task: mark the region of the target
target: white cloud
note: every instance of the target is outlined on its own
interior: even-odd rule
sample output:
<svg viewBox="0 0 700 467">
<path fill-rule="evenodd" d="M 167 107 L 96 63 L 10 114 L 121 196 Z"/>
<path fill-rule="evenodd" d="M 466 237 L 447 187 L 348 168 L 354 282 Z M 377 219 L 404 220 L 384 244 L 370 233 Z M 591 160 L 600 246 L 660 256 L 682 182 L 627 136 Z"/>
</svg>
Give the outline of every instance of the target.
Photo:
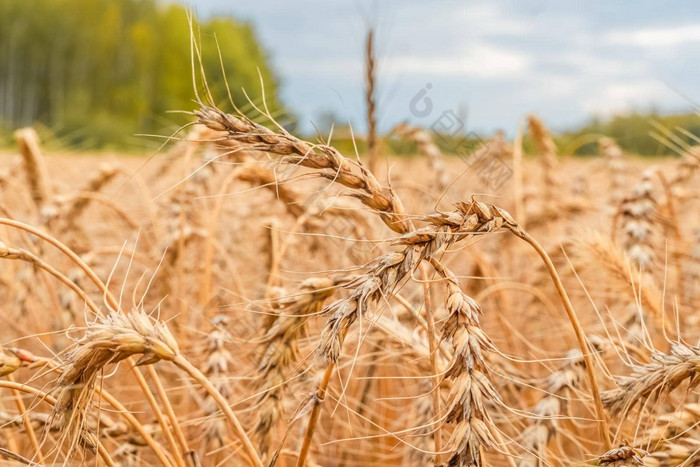
<svg viewBox="0 0 700 467">
<path fill-rule="evenodd" d="M 509 11 L 501 6 L 497 7 L 494 3 L 471 3 L 467 4 L 462 4 L 453 11 L 448 11 L 447 21 L 451 20 L 456 22 L 460 25 L 467 25 L 469 29 L 479 35 L 518 36 L 522 36 L 532 32 L 533 28 L 532 22 L 524 21 L 520 18 L 509 16 Z"/>
<path fill-rule="evenodd" d="M 285 75 L 307 76 L 311 75 L 318 76 L 330 77 L 339 79 L 343 77 L 350 77 L 355 80 L 357 76 L 362 76 L 363 70 L 363 62 L 361 58 L 334 58 L 312 59 L 302 58 L 298 59 L 290 58 L 282 58 L 276 63 Z"/>
<path fill-rule="evenodd" d="M 678 23 L 682 9 L 671 10 L 645 4 L 634 6 L 637 10 L 631 18 L 627 7 L 612 5 L 610 0 L 597 0 L 590 3 L 500 0 L 445 0 L 440 2 L 343 0 L 331 3 L 320 0 L 298 0 L 293 7 L 278 0 L 260 0 L 256 2 L 228 2 L 224 0 L 191 0 L 197 3 L 216 5 L 218 10 L 229 10 L 253 21 L 281 76 L 286 100 L 305 117 L 320 109 L 332 108 L 358 122 L 363 122 L 363 42 L 367 18 L 377 18 L 378 77 L 383 106 L 395 103 L 396 110 L 384 119 L 384 125 L 406 117 L 407 105 L 418 87 L 428 82 L 434 83 L 434 102 L 444 101 L 447 107 L 461 101 L 474 108 L 480 125 L 506 127 L 516 121 L 518 114 L 534 111 L 542 114 L 553 127 L 576 124 L 592 112 L 602 116 L 653 106 L 672 110 L 688 104 L 655 78 L 668 80 L 689 96 L 700 96 L 700 89 L 692 68 L 700 41 L 700 20 L 688 15 Z M 691 0 L 685 0 L 685 6 L 692 7 Z"/>
<path fill-rule="evenodd" d="M 410 55 L 404 54 L 379 58 L 378 65 L 381 77 L 393 77 L 397 75 L 459 76 L 479 78 L 516 78 L 515 74 L 527 72 L 531 68 L 532 60 L 528 55 L 485 44 L 472 44 L 447 56 L 430 56 L 419 54 Z M 364 65 L 361 57 L 355 58 L 326 58 L 319 60 L 284 58 L 278 61 L 278 65 L 285 74 L 325 76 L 340 79 L 344 78 L 361 79 Z"/>
<path fill-rule="evenodd" d="M 531 68 L 532 60 L 528 55 L 484 44 L 473 44 L 468 47 L 449 57 L 431 56 L 407 56 L 391 57 L 386 60 L 386 73 L 391 74 L 415 74 L 441 76 L 460 76 L 482 78 L 515 78 L 514 74 L 527 72 Z"/>
<path fill-rule="evenodd" d="M 629 45 L 645 47 L 658 47 L 679 45 L 694 42 L 700 42 L 700 24 L 662 28 L 651 28 L 623 31 L 619 31 L 611 33 L 606 36 L 606 42 L 618 45 Z"/>
<path fill-rule="evenodd" d="M 582 100 L 584 110 L 602 116 L 606 116 L 646 107 L 663 102 L 677 100 L 678 96 L 669 88 L 661 82 L 654 80 L 644 81 L 627 81 L 603 85 L 587 98 Z"/>
<path fill-rule="evenodd" d="M 553 57 L 553 63 L 560 63 L 568 65 L 573 69 L 572 76 L 577 76 L 581 74 L 589 76 L 607 76 L 612 78 L 624 75 L 628 76 L 633 75 L 641 76 L 650 73 L 648 61 L 643 60 L 639 57 L 626 55 L 626 56 L 605 57 L 599 52 L 591 50 L 578 50 Z"/>
</svg>

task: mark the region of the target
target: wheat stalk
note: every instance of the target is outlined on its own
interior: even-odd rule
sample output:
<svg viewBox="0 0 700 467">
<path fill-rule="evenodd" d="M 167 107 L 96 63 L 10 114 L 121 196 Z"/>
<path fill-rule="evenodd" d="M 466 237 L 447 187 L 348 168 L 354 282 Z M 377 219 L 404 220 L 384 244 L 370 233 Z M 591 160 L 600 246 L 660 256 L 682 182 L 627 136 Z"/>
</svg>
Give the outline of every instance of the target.
<svg viewBox="0 0 700 467">
<path fill-rule="evenodd" d="M 609 199 L 612 204 L 616 204 L 621 200 L 622 196 L 621 191 L 624 184 L 626 164 L 623 159 L 623 153 L 613 138 L 604 137 L 598 140 L 599 149 L 604 158 L 609 175 L 610 180 L 609 185 Z"/>
<path fill-rule="evenodd" d="M 528 115 L 528 122 L 529 130 L 534 140 L 538 150 L 543 171 L 543 180 L 544 188 L 543 195 L 545 204 L 549 203 L 555 190 L 559 184 L 556 175 L 555 170 L 558 163 L 555 144 L 549 132 L 542 121 L 534 115 Z"/>
<path fill-rule="evenodd" d="M 367 33 L 365 45 L 365 82 L 366 86 L 365 91 L 366 115 L 367 124 L 368 128 L 367 139 L 368 167 L 370 172 L 376 173 L 377 165 L 377 139 L 376 102 L 375 95 L 376 73 L 374 43 L 374 31 L 370 28 Z"/>
<path fill-rule="evenodd" d="M 278 134 L 252 121 L 243 115 L 235 116 L 208 106 L 203 106 L 194 112 L 198 118 L 198 122 L 213 130 L 227 132 L 224 140 L 228 139 L 244 143 L 253 150 L 268 152 L 283 156 L 281 162 L 291 165 L 296 165 L 318 170 L 320 176 L 353 190 L 351 195 L 357 198 L 364 204 L 377 212 L 388 227 L 397 233 L 407 233 L 410 229 L 403 215 L 403 208 L 398 198 L 391 189 L 382 188 L 374 176 L 359 162 L 353 162 L 345 158 L 333 147 L 321 144 L 312 144 L 297 138 L 283 130 Z"/>
</svg>

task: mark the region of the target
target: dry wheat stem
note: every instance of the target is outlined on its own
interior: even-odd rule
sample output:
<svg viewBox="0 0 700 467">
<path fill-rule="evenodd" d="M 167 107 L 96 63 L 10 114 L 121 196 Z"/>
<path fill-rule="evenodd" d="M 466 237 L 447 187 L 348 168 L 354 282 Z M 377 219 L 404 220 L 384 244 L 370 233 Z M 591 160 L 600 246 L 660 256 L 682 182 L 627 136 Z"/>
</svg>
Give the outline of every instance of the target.
<svg viewBox="0 0 700 467">
<path fill-rule="evenodd" d="M 324 372 L 323 378 L 318 387 L 317 391 L 313 396 L 312 402 L 313 404 L 309 418 L 309 422 L 307 426 L 297 460 L 296 467 L 304 467 L 308 456 L 311 444 L 320 413 L 321 405 L 325 398 L 329 382 L 335 367 L 335 362 L 329 362 Z M 347 332 L 347 327 L 343 332 L 343 338 Z"/>
<path fill-rule="evenodd" d="M 430 351 L 431 372 L 435 377 L 435 387 L 439 387 L 442 372 L 439 367 L 437 350 L 440 345 L 437 339 L 435 324 L 435 313 L 432 301 L 429 278 L 424 263 L 420 263 L 419 269 L 424 290 L 424 304 L 425 308 L 429 347 Z M 441 428 L 438 424 L 433 434 L 436 465 L 440 463 L 440 454 L 442 450 Z M 441 411 L 441 403 L 439 390 L 432 391 L 434 416 L 438 418 Z"/>
<path fill-rule="evenodd" d="M 26 465 L 38 467 L 42 465 L 25 458 L 9 449 L 3 448 L 5 447 L 0 447 L 0 456 L 20 463 Z"/>
<path fill-rule="evenodd" d="M 84 271 L 87 276 L 103 293 L 111 306 L 116 306 L 117 303 L 104 285 L 101 280 L 89 266 L 74 252 L 64 244 L 47 233 L 21 222 L 5 218 L 0 218 L 0 224 L 5 225 L 23 230 L 36 236 L 49 243 L 58 249 L 73 261 L 80 269 Z"/>
<path fill-rule="evenodd" d="M 99 396 L 104 399 L 109 404 L 126 419 L 145 441 L 147 445 L 151 448 L 161 464 L 165 467 L 170 467 L 172 464 L 163 451 L 162 447 L 157 443 L 145 428 L 132 414 L 127 408 L 122 405 L 119 401 L 106 391 L 98 388 Z"/>
<path fill-rule="evenodd" d="M 171 426 L 175 432 L 179 427 L 176 418 L 172 417 L 168 414 L 168 418 L 170 421 L 170 426 L 163 413 L 157 403 L 151 391 L 144 393 L 149 404 L 152 408 L 162 432 L 172 451 L 175 462 L 178 467 L 186 467 L 183 459 L 189 450 L 183 448 L 181 443 L 176 442 L 175 438 L 169 427 Z M 147 369 L 155 386 L 161 400 L 165 407 L 170 405 L 166 403 L 167 397 L 162 397 L 163 388 L 155 371 L 151 365 L 147 365 Z"/>
<path fill-rule="evenodd" d="M 173 363 L 189 374 L 195 381 L 201 385 L 216 402 L 231 426 L 233 432 L 243 445 L 243 449 L 249 459 L 254 465 L 259 466 L 263 465 L 257 452 L 241 424 L 226 400 L 207 378 L 182 355 L 178 355 L 173 359 Z"/>
<path fill-rule="evenodd" d="M 30 439 L 31 444 L 35 451 L 35 454 L 40 461 L 40 462 L 44 462 L 44 458 L 35 432 L 33 428 L 24 403 L 19 390 L 15 387 L 11 388 L 14 402 L 18 411 L 22 418 L 24 426 Z M 7 374 L 6 377 L 8 381 L 5 383 L 11 384 L 15 384 L 12 374 Z M 1 379 L 0 383 L 4 383 Z"/>
<path fill-rule="evenodd" d="M 14 384 L 13 373 L 24 363 L 30 362 L 34 359 L 32 355 L 18 349 L 12 349 L 4 350 L 0 345 L 0 376 L 6 377 L 9 383 Z M 24 426 L 36 455 L 40 462 L 44 462 L 43 454 L 24 403 L 20 393 L 16 388 L 11 388 L 13 400 L 22 419 Z"/>
<path fill-rule="evenodd" d="M 366 118 L 368 129 L 367 140 L 368 166 L 370 173 L 376 173 L 377 167 L 377 138 L 376 103 L 375 94 L 376 74 L 374 44 L 374 31 L 370 28 L 367 34 L 365 52 L 365 81 L 366 87 L 365 91 L 366 113 Z"/>
<path fill-rule="evenodd" d="M 514 234 L 529 243 L 536 251 L 543 261 L 559 295 L 576 336 L 580 349 L 582 353 L 589 382 L 591 394 L 595 404 L 596 414 L 597 420 L 599 424 L 599 432 L 603 441 L 603 445 L 606 450 L 610 449 L 611 445 L 608 426 L 597 380 L 589 346 L 586 340 L 586 336 L 562 282 L 550 257 L 541 245 L 525 231 L 514 229 L 510 229 Z"/>
<path fill-rule="evenodd" d="M 523 186 L 523 165 L 522 161 L 523 157 L 523 149 L 522 145 L 523 135 L 522 125 L 519 124 L 513 144 L 513 192 L 515 211 L 515 216 L 522 228 L 526 228 L 527 222 L 524 205 Z"/>
<path fill-rule="evenodd" d="M 223 204 L 224 196 L 218 196 L 214 206 L 209 213 L 209 219 L 207 225 L 207 234 L 205 237 L 202 272 L 200 282 L 199 304 L 202 305 L 209 303 L 212 297 L 212 266 L 214 254 L 214 244 L 213 239 L 215 236 L 218 222 Z M 219 195 L 223 195 L 224 193 L 228 192 L 230 184 L 234 181 L 237 174 L 236 171 L 231 171 L 221 184 Z M 243 293 L 239 286 L 238 293 Z"/>
<path fill-rule="evenodd" d="M 555 169 L 557 165 L 557 160 L 556 147 L 552 138 L 549 132 L 540 119 L 533 115 L 529 115 L 528 120 L 529 130 L 536 144 L 538 149 L 543 170 L 544 193 L 543 194 L 545 204 L 549 204 L 553 198 L 553 193 L 559 184 L 556 176 Z"/>
</svg>

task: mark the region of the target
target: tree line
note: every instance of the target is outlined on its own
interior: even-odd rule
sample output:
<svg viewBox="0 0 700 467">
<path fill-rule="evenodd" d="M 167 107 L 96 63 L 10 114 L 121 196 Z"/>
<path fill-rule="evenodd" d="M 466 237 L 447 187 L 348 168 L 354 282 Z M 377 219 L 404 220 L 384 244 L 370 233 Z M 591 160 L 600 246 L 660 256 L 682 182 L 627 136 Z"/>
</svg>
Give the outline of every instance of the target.
<svg viewBox="0 0 700 467">
<path fill-rule="evenodd" d="M 700 144 L 700 115 L 696 113 L 688 113 L 666 114 L 655 111 L 636 112 L 620 115 L 607 119 L 595 119 L 579 128 L 561 133 L 556 139 L 558 147 L 567 154 L 586 155 L 598 154 L 597 140 L 602 136 L 612 137 L 623 150 L 631 154 L 636 154 L 644 156 L 660 156 L 676 154 L 684 148 Z"/>
<path fill-rule="evenodd" d="M 28 125 L 43 125 L 69 145 L 99 146 L 112 145 L 123 147 L 135 142 L 128 136 L 137 133 L 162 133 L 188 120 L 168 111 L 193 110 L 194 91 L 188 13 L 184 6 L 148 0 L 0 0 L 0 126 L 8 130 Z M 202 68 L 213 96 L 228 101 L 224 75 L 228 83 L 233 99 L 237 104 L 247 101 L 242 87 L 253 101 L 261 96 L 260 75 L 264 83 L 267 104 L 274 113 L 282 108 L 276 96 L 277 80 L 269 65 L 269 59 L 258 42 L 252 25 L 230 18 L 219 17 L 196 23 L 192 29 L 202 55 Z M 196 61 L 197 91 L 203 94 L 200 66 Z"/>
</svg>

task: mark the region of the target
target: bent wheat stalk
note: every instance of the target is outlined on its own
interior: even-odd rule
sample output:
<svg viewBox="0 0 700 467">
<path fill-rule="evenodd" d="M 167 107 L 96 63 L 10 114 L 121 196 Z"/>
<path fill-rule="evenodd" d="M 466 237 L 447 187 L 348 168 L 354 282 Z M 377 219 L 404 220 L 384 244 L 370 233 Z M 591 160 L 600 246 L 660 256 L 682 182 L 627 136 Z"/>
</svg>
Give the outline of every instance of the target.
<svg viewBox="0 0 700 467">
<path fill-rule="evenodd" d="M 524 230 L 510 228 L 511 232 L 525 241 L 533 247 L 545 264 L 547 270 L 561 300 L 576 336 L 584 361 L 587 375 L 589 382 L 591 394 L 595 404 L 596 414 L 599 425 L 599 430 L 605 450 L 609 450 L 611 446 L 609 431 L 601 396 L 591 356 L 591 352 L 583 329 L 561 280 L 551 259 L 544 248 Z"/>
<path fill-rule="evenodd" d="M 404 218 L 401 202 L 391 189 L 381 187 L 373 174 L 359 162 L 350 161 L 331 146 L 320 144 L 312 144 L 297 138 L 282 129 L 280 134 L 254 122 L 243 115 L 235 116 L 212 107 L 202 105 L 200 109 L 195 111 L 198 121 L 213 130 L 227 132 L 222 138 L 246 143 L 253 150 L 264 151 L 283 156 L 281 163 L 300 166 L 318 170 L 321 176 L 354 190 L 351 195 L 378 213 L 386 225 L 395 232 L 403 234 L 410 230 L 409 225 Z"/>
<path fill-rule="evenodd" d="M 186 372 L 208 392 L 220 407 L 231 426 L 234 433 L 242 442 L 244 451 L 254 465 L 263 465 L 252 443 L 225 399 L 198 369 L 193 366 L 186 358 L 178 354 L 170 360 Z M 95 285 L 99 288 L 108 304 L 115 310 L 119 310 L 119 305 L 105 285 L 88 265 L 68 247 L 53 237 L 40 230 L 20 222 L 0 217 L 0 223 L 24 230 L 37 236 L 55 246 L 78 265 L 86 274 Z M 125 325 L 123 319 L 130 320 L 130 316 L 125 318 L 114 310 L 95 325 L 100 326 L 109 325 L 110 321 L 114 320 Z M 134 373 L 143 391 L 150 391 L 142 375 L 134 367 Z M 142 326 L 146 325 L 148 318 L 135 318 Z M 129 358 L 131 354 L 128 354 L 118 360 Z M 148 331 L 148 327 L 141 327 L 141 331 Z M 111 362 L 109 357 L 102 365 Z M 108 318 L 114 315 L 118 318 Z M 176 343 L 173 337 L 171 343 Z M 149 354 L 149 358 L 154 356 Z M 77 402 L 81 402 L 79 397 Z"/>
</svg>

